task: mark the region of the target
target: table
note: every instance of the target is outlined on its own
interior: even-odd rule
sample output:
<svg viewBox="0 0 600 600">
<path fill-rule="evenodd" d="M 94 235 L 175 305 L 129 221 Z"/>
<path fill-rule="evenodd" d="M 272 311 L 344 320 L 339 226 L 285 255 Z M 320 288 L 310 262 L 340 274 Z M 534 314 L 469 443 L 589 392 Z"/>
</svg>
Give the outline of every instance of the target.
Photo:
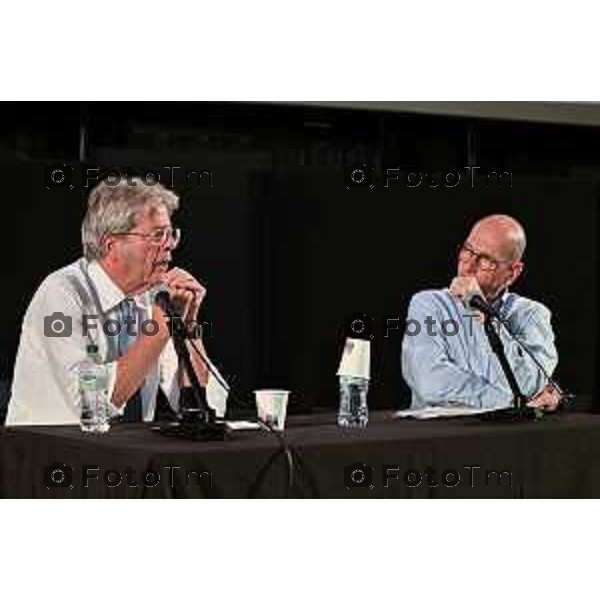
<svg viewBox="0 0 600 600">
<path fill-rule="evenodd" d="M 234 432 L 229 440 L 202 442 L 160 436 L 144 424 L 116 424 L 106 436 L 83 435 L 77 426 L 17 427 L 0 430 L 0 498 L 62 498 L 91 497 L 110 498 L 177 497 L 237 498 L 246 497 L 395 498 L 448 498 L 519 497 L 542 498 L 600 497 L 600 415 L 572 413 L 548 416 L 540 421 L 515 423 L 488 423 L 473 417 L 438 421 L 398 421 L 388 412 L 372 412 L 370 424 L 365 430 L 338 428 L 334 413 L 289 417 L 285 437 L 295 459 L 293 487 L 288 487 L 285 455 L 276 436 L 260 431 Z M 72 482 L 66 469 L 62 474 L 53 463 L 63 463 L 72 469 Z M 54 482 L 68 487 L 45 487 L 52 474 Z"/>
</svg>

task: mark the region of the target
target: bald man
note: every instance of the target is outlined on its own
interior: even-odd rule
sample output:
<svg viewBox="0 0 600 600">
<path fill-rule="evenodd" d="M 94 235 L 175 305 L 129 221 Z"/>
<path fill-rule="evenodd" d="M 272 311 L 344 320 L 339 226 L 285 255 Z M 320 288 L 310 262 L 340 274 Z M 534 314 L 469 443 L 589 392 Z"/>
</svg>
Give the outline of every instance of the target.
<svg viewBox="0 0 600 600">
<path fill-rule="evenodd" d="M 457 274 L 447 289 L 421 291 L 411 298 L 402 348 L 402 373 L 412 392 L 412 408 L 465 405 L 487 409 L 505 408 L 511 405 L 513 396 L 497 357 L 493 353 L 483 327 L 483 315 L 466 307 L 465 300 L 470 295 L 481 295 L 508 324 L 511 330 L 533 354 L 550 376 L 558 363 L 550 311 L 540 303 L 508 291 L 522 273 L 526 239 L 523 227 L 512 217 L 505 215 L 491 215 L 477 222 L 458 252 Z M 501 328 L 500 334 L 506 353 L 522 392 L 530 399 L 529 405 L 548 410 L 555 409 L 560 399 L 558 393 L 548 386 L 545 377 L 533 361 Z"/>
</svg>

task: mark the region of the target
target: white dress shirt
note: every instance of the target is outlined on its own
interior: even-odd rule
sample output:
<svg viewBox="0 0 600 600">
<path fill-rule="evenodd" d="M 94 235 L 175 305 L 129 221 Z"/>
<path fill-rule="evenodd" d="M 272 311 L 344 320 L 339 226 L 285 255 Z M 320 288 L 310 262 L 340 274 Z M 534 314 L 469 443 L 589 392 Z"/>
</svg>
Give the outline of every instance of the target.
<svg viewBox="0 0 600 600">
<path fill-rule="evenodd" d="M 127 297 L 107 274 L 97 261 L 80 260 L 50 274 L 42 283 L 34 295 L 24 317 L 14 372 L 11 397 L 5 425 L 77 424 L 80 418 L 77 366 L 86 358 L 86 346 L 91 340 L 97 345 L 108 372 L 108 397 L 111 398 L 116 381 L 118 353 L 116 335 L 106 335 L 103 324 L 106 320 L 119 318 L 118 306 Z M 178 411 L 179 396 L 178 359 L 172 341 L 169 340 L 155 365 L 148 372 L 141 389 L 143 421 L 151 421 L 154 417 L 158 385 L 162 388 L 173 410 Z M 210 373 L 206 390 L 208 403 L 216 410 L 217 416 L 224 416 L 227 394 Z M 136 309 L 142 320 L 151 320 L 152 293 L 147 292 L 134 298 Z M 111 405 L 115 415 L 122 414 L 125 405 L 119 409 Z M 84 315 L 88 315 L 85 321 L 88 334 L 84 336 Z"/>
</svg>

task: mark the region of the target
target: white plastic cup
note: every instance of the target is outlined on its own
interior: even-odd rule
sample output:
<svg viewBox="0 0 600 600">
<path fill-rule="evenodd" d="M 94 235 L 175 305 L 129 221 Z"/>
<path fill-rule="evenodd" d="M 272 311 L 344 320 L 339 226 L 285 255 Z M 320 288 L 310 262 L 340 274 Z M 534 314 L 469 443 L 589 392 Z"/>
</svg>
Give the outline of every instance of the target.
<svg viewBox="0 0 600 600">
<path fill-rule="evenodd" d="M 289 391 L 285 390 L 269 389 L 264 390 L 255 390 L 254 392 L 256 401 L 258 418 L 269 425 L 274 429 L 283 432 L 285 424 Z"/>
<path fill-rule="evenodd" d="M 351 338 L 346 338 L 345 344 L 337 374 L 339 376 L 345 376 L 358 377 L 366 379 L 370 379 L 370 341 L 366 340 Z"/>
</svg>

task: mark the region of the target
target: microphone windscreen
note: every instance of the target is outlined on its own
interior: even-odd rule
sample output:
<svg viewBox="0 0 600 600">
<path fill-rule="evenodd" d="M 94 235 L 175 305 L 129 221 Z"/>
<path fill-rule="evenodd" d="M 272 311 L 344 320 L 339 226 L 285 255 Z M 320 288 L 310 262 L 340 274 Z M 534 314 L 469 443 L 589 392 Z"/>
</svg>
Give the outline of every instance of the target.
<svg viewBox="0 0 600 600">
<path fill-rule="evenodd" d="M 155 293 L 153 302 L 158 305 L 165 314 L 173 313 L 173 306 L 170 297 L 169 292 L 165 289 L 161 289 Z"/>
<path fill-rule="evenodd" d="M 485 312 L 489 311 L 489 307 L 485 300 L 482 297 L 482 296 L 476 293 L 470 293 L 464 296 L 464 303 L 467 307 Z"/>
</svg>

